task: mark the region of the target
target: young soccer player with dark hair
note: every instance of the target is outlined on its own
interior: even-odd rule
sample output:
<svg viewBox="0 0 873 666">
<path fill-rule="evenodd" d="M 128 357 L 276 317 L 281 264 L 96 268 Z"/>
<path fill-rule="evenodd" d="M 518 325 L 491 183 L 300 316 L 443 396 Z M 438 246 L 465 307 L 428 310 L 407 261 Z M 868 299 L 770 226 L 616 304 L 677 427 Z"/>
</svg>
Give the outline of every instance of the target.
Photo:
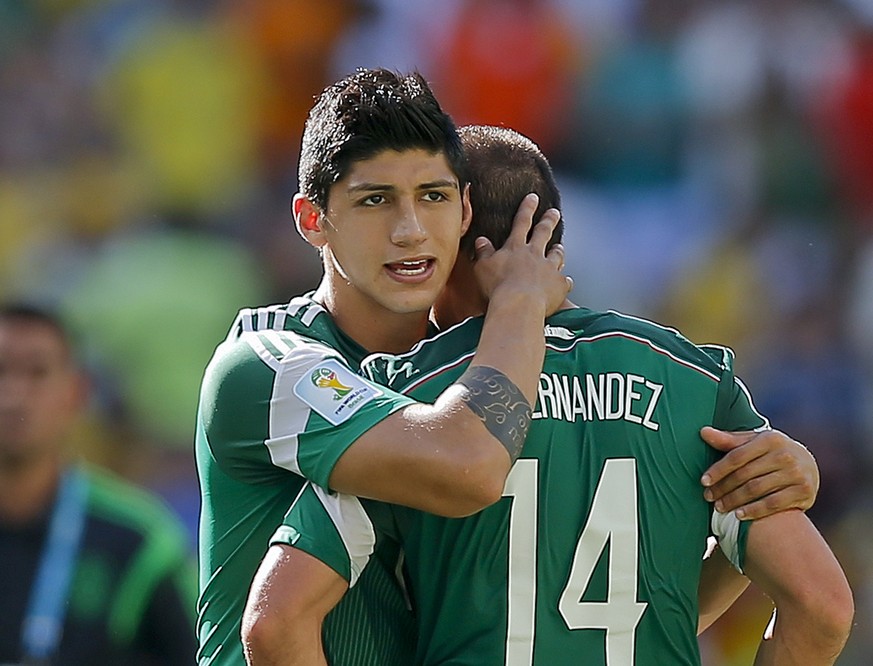
<svg viewBox="0 0 873 666">
<path fill-rule="evenodd" d="M 317 290 L 280 305 L 242 310 L 207 367 L 202 384 L 197 423 L 196 449 L 201 488 L 199 637 L 201 664 L 242 664 L 241 630 L 250 651 L 260 650 L 279 661 L 298 649 L 279 624 L 256 612 L 243 627 L 241 618 L 250 584 L 275 530 L 307 478 L 326 488 L 398 503 L 448 516 L 468 515 L 498 500 L 527 430 L 545 348 L 542 321 L 564 300 L 570 285 L 560 273 L 562 248 L 544 249 L 559 216 L 548 210 L 527 238 L 536 203 L 530 196 L 518 207 L 509 241 L 497 252 L 486 240 L 477 244 L 477 273 L 490 300 L 479 348 L 467 371 L 431 404 L 421 403 L 358 375 L 359 363 L 372 352 L 404 352 L 429 333 L 428 312 L 447 281 L 471 215 L 462 147 L 455 128 L 422 78 L 378 69 L 358 71 L 328 87 L 317 99 L 305 127 L 299 164 L 299 192 L 291 204 L 299 233 L 321 253 L 324 273 Z M 324 648 L 336 664 L 408 664 L 413 636 L 403 593 L 394 574 L 397 553 L 381 552 L 348 598 L 330 615 Z"/>
<path fill-rule="evenodd" d="M 370 556 L 388 545 L 402 544 L 418 635 L 414 664 L 505 664 L 509 666 L 549 665 L 580 661 L 591 664 L 699 664 L 696 632 L 714 613 L 707 590 L 703 608 L 696 603 L 707 535 L 716 534 L 723 554 L 773 598 L 778 611 L 774 637 L 762 643 L 757 663 L 832 664 L 848 637 L 853 611 L 851 592 L 837 560 L 805 515 L 796 509 L 742 524 L 734 515 L 714 512 L 699 493 L 699 479 L 718 455 L 700 439 L 703 426 L 750 432 L 770 428 L 733 372 L 733 355 L 724 348 L 695 346 L 672 329 L 614 312 L 597 312 L 567 304 L 546 322 L 546 354 L 527 440 L 509 475 L 501 502 L 461 521 L 306 487 L 273 539 L 284 554 L 285 587 L 255 588 L 257 601 L 275 612 L 284 607 L 298 622 L 288 625 L 288 640 L 296 642 L 297 627 L 309 626 L 362 574 Z M 361 365 L 364 373 L 382 384 L 426 402 L 466 370 L 482 330 L 482 318 L 462 319 L 480 313 L 488 302 L 471 281 L 472 256 L 463 252 L 435 311 L 439 322 L 456 323 L 402 355 L 373 355 Z M 532 189 L 551 206 L 560 205 L 548 164 L 534 144 L 511 130 L 476 126 L 461 131 L 470 162 L 475 233 L 500 233 L 500 209 Z M 735 593 L 742 590 L 747 580 L 736 574 Z M 305 612 L 298 607 L 307 599 L 319 599 Z M 286 663 L 317 663 L 308 658 Z"/>
<path fill-rule="evenodd" d="M 292 203 L 297 229 L 322 255 L 324 273 L 318 289 L 281 305 L 243 310 L 209 363 L 202 384 L 197 423 L 196 450 L 201 487 L 199 636 L 201 664 L 241 664 L 240 621 L 250 582 L 275 530 L 306 478 L 329 488 L 413 506 L 445 515 L 466 515 L 496 501 L 526 434 L 544 351 L 543 320 L 564 299 L 571 285 L 560 273 L 562 249 L 543 250 L 558 217 L 550 211 L 526 239 L 534 207 L 532 197 L 520 205 L 513 240 L 497 252 L 487 246 L 478 248 L 479 264 L 491 300 L 479 350 L 469 369 L 432 404 L 423 404 L 374 384 L 353 371 L 370 351 L 404 352 L 428 333 L 428 312 L 447 280 L 470 216 L 463 151 L 456 130 L 421 77 L 380 70 L 361 70 L 328 87 L 314 105 L 304 131 L 299 169 L 300 191 Z M 403 601 L 393 577 L 394 562 L 388 562 L 361 584 L 381 603 L 371 604 L 367 595 L 338 609 L 352 633 L 329 644 L 342 664 L 351 650 L 367 664 L 407 664 L 402 643 L 376 632 Z M 261 625 L 245 629 L 256 638 L 263 633 Z"/>
</svg>

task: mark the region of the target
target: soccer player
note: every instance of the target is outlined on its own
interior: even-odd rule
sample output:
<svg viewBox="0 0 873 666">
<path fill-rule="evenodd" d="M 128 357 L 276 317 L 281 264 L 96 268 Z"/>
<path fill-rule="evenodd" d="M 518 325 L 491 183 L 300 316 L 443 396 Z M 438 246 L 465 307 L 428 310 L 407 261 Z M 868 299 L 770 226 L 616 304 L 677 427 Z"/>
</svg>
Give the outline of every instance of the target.
<svg viewBox="0 0 873 666">
<path fill-rule="evenodd" d="M 0 308 L 0 564 L 0 664 L 184 664 L 192 662 L 196 651 L 193 629 L 196 574 L 184 527 L 159 499 L 99 468 L 76 461 L 69 441 L 88 404 L 88 384 L 66 325 L 54 312 L 25 303 L 5 303 Z"/>
<path fill-rule="evenodd" d="M 196 450 L 201 488 L 199 639 L 201 664 L 242 664 L 241 618 L 250 584 L 274 531 L 307 477 L 326 487 L 408 505 L 445 515 L 463 516 L 498 500 L 528 423 L 526 406 L 534 399 L 544 351 L 543 318 L 565 298 L 569 285 L 556 269 L 562 260 L 560 247 L 545 256 L 544 247 L 558 216 L 553 210 L 535 227 L 529 244 L 524 237 L 536 204 L 533 198 L 524 201 L 518 213 L 516 238 L 496 253 L 486 242 L 476 263 L 491 298 L 478 354 L 464 380 L 449 388 L 434 405 L 422 405 L 354 374 L 361 360 L 372 351 L 405 352 L 428 332 L 428 310 L 445 284 L 470 217 L 464 159 L 456 129 L 419 75 L 403 76 L 383 70 L 361 70 L 328 87 L 317 100 L 305 127 L 299 165 L 300 192 L 292 201 L 297 230 L 322 254 L 324 274 L 317 290 L 281 305 L 243 310 L 206 368 L 198 409 Z M 324 646 L 335 661 L 346 664 L 407 664 L 411 622 L 394 571 L 396 554 L 382 551 L 355 589 L 327 621 L 342 630 Z M 270 633 L 269 625 L 259 621 L 244 628 L 251 644 L 277 645 L 278 654 L 295 648 L 292 643 Z M 513 417 L 518 428 L 505 428 L 499 420 Z M 741 484 L 724 499 L 744 495 Z M 490 394 L 479 390 L 484 383 L 495 390 Z"/>
<path fill-rule="evenodd" d="M 496 501 L 525 436 L 545 348 L 543 325 L 545 315 L 559 307 L 572 283 L 560 274 L 562 248 L 544 249 L 558 219 L 557 211 L 548 212 L 526 240 L 537 198 L 528 196 L 519 209 L 512 240 L 496 253 L 487 243 L 477 247 L 479 273 L 490 299 L 479 349 L 466 372 L 430 405 L 382 388 L 352 371 L 370 351 L 403 352 L 428 333 L 428 313 L 447 280 L 471 216 L 461 145 L 455 128 L 420 75 L 403 76 L 384 70 L 361 70 L 328 87 L 317 100 L 306 123 L 299 163 L 300 192 L 292 202 L 297 229 L 322 255 L 324 273 L 318 289 L 285 304 L 242 311 L 205 370 L 197 416 L 196 453 L 201 487 L 199 637 L 199 664 L 243 664 L 240 620 L 250 583 L 274 532 L 307 477 L 324 487 L 403 504 L 449 516 L 466 515 Z M 366 592 L 337 609 L 347 631 L 326 647 L 339 664 L 409 664 L 404 642 L 380 629 L 408 620 L 391 553 L 360 582 Z M 256 640 L 259 626 L 247 628 Z"/>
<path fill-rule="evenodd" d="M 851 593 L 839 564 L 805 515 L 795 509 L 750 523 L 711 510 L 698 491 L 699 478 L 717 455 L 700 438 L 701 427 L 711 423 L 725 430 L 756 430 L 770 427 L 734 374 L 732 354 L 724 348 L 695 346 L 673 330 L 614 312 L 595 312 L 569 305 L 546 321 L 547 352 L 528 439 L 507 480 L 502 501 L 472 516 L 456 520 L 306 487 L 274 538 L 274 590 L 255 586 L 254 602 L 295 616 L 286 640 L 302 646 L 298 663 L 316 664 L 307 645 L 317 634 L 317 620 L 365 570 L 370 553 L 379 553 L 386 544 L 402 544 L 419 635 L 414 664 L 561 664 L 571 658 L 593 664 L 699 664 L 696 633 L 703 621 L 696 602 L 705 542 L 710 530 L 718 536 L 722 552 L 773 598 L 779 612 L 773 638 L 762 643 L 758 663 L 831 664 L 847 639 L 853 611 Z M 545 159 L 533 144 L 507 129 L 467 128 L 463 135 L 471 162 L 474 220 L 499 248 L 501 240 L 500 205 L 522 181 L 526 192 L 531 178 L 544 181 L 555 204 L 558 197 Z M 374 355 L 362 365 L 365 375 L 426 402 L 464 372 L 482 330 L 481 317 L 463 321 L 401 355 Z M 481 311 L 486 297 L 475 293 L 467 276 L 469 253 L 464 253 L 436 310 L 438 319 L 456 320 Z"/>
</svg>

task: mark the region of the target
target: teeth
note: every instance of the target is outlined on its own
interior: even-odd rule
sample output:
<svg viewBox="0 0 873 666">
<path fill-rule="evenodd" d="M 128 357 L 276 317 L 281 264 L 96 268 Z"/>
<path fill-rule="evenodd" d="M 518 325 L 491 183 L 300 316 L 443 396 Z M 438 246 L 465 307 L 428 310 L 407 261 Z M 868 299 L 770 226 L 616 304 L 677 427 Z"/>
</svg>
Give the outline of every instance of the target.
<svg viewBox="0 0 873 666">
<path fill-rule="evenodd" d="M 423 273 L 427 268 L 427 261 L 405 261 L 395 264 L 395 272 L 399 273 L 399 274 L 411 276 Z"/>
</svg>

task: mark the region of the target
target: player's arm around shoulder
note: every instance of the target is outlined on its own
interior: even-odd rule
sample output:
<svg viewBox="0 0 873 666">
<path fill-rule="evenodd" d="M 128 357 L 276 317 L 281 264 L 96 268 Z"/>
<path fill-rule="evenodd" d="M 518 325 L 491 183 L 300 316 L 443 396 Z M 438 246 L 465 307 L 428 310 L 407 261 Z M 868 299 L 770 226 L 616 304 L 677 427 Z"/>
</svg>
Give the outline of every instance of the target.
<svg viewBox="0 0 873 666">
<path fill-rule="evenodd" d="M 813 504 L 819 489 L 820 475 L 815 458 L 805 446 L 778 430 L 768 429 L 740 432 L 729 432 L 706 426 L 701 431 L 701 436 L 708 445 L 726 454 L 708 469 L 702 478 L 705 499 L 715 503 L 715 508 L 720 512 L 736 511 L 741 519 L 756 519 L 789 509 L 808 510 Z"/>
<path fill-rule="evenodd" d="M 443 392 L 433 405 L 417 404 L 402 408 L 358 437 L 339 459 L 330 474 L 329 487 L 342 492 L 402 505 L 449 517 L 467 516 L 496 502 L 501 496 L 507 474 L 520 453 L 529 425 L 545 351 L 543 328 L 545 317 L 561 305 L 572 283 L 562 276 L 563 252 L 559 245 L 546 252 L 545 248 L 558 220 L 558 211 L 547 211 L 527 239 L 537 198 L 527 198 L 521 205 L 509 239 L 499 251 L 486 242 L 478 244 L 477 270 L 488 274 L 490 299 L 477 352 L 462 377 Z"/>
<path fill-rule="evenodd" d="M 833 664 L 845 645 L 853 623 L 854 607 L 852 592 L 841 566 L 821 535 L 804 513 L 791 509 L 754 522 L 750 527 L 744 565 L 745 572 L 752 581 L 771 597 L 776 607 L 775 624 L 760 645 L 755 663 L 760 665 L 781 664 L 812 666 Z"/>
</svg>

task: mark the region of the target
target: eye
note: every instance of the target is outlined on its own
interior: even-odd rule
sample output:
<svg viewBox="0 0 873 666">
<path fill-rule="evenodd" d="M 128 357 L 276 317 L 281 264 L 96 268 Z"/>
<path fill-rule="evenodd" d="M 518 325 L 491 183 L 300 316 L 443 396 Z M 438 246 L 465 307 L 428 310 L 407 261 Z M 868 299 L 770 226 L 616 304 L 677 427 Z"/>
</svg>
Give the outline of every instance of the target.
<svg viewBox="0 0 873 666">
<path fill-rule="evenodd" d="M 429 191 L 424 194 L 424 200 L 430 202 L 435 202 L 444 201 L 448 199 L 447 195 L 440 191 Z"/>
<path fill-rule="evenodd" d="M 361 204 L 365 206 L 377 206 L 383 204 L 386 200 L 385 196 L 381 194 L 373 194 L 361 200 Z"/>
</svg>

